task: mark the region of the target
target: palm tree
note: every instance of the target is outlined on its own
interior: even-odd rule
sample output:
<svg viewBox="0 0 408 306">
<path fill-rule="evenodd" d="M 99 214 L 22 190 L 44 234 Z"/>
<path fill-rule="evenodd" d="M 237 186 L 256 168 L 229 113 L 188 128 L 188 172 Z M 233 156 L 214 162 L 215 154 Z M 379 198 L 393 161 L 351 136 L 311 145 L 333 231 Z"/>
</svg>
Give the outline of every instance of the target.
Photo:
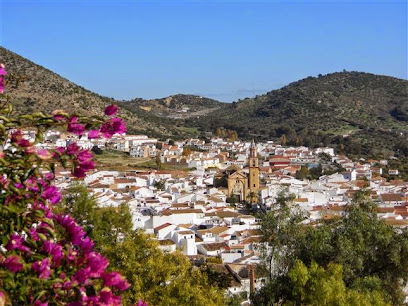
<svg viewBox="0 0 408 306">
<path fill-rule="evenodd" d="M 252 191 L 247 195 L 246 200 L 247 198 L 247 200 L 250 204 L 254 204 L 258 201 L 258 197 L 256 193 Z"/>
</svg>

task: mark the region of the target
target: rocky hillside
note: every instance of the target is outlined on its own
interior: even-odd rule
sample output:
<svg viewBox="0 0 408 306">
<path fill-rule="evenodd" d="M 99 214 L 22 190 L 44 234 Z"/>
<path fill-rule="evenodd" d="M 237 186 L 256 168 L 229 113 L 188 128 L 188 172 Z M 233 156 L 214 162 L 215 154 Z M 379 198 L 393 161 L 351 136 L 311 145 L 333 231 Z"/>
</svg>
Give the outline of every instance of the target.
<svg viewBox="0 0 408 306">
<path fill-rule="evenodd" d="M 281 139 L 284 134 L 287 144 L 304 144 L 309 146 L 324 145 L 332 145 L 345 150 L 348 153 L 375 155 L 399 149 L 400 142 L 406 143 L 408 128 L 408 81 L 391 77 L 359 72 L 341 72 L 315 77 L 311 77 L 292 83 L 285 87 L 254 98 L 246 99 L 227 105 L 220 111 L 213 112 L 204 118 L 188 120 L 189 125 L 198 127 L 204 131 L 215 131 L 220 127 L 236 130 L 241 138 L 270 139 Z"/>
<path fill-rule="evenodd" d="M 10 80 L 9 84 L 14 84 L 7 87 L 7 93 L 11 99 L 16 111 L 20 113 L 30 113 L 35 111 L 50 112 L 56 109 L 62 109 L 88 115 L 101 115 L 105 106 L 112 103 L 116 103 L 126 107 L 121 107 L 119 115 L 127 121 L 129 131 L 137 133 L 146 133 L 150 135 L 163 138 L 174 135 L 179 137 L 188 136 L 187 130 L 180 129 L 172 121 L 157 117 L 155 113 L 147 110 L 150 102 L 141 99 L 137 99 L 128 102 L 120 101 L 99 95 L 73 83 L 53 72 L 22 57 L 0 46 L 0 56 L 5 64 L 9 75 Z M 171 108 L 176 109 L 185 105 L 195 104 L 185 97 L 174 99 L 175 103 L 170 103 Z M 159 102 L 151 102 L 151 108 L 156 109 L 156 104 L 159 105 L 166 99 L 160 99 Z M 216 102 L 211 102 L 211 107 Z M 173 100 L 171 97 L 166 100 Z M 197 100 L 194 95 L 194 101 Z M 129 107 L 132 105 L 137 107 Z"/>
<path fill-rule="evenodd" d="M 148 100 L 140 99 L 135 99 L 124 103 L 133 108 L 135 107 L 152 113 L 161 117 L 180 118 L 186 118 L 193 117 L 197 115 L 203 115 L 220 108 L 226 104 L 215 100 L 200 96 L 192 95 L 177 94 L 165 98 Z"/>
</svg>

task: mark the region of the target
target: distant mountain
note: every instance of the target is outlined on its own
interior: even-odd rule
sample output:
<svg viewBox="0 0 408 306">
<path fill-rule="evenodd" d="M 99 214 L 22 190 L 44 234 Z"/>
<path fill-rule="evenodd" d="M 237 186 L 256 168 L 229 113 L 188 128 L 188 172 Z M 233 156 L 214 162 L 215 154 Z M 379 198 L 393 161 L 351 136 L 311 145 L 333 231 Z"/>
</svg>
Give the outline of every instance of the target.
<svg viewBox="0 0 408 306">
<path fill-rule="evenodd" d="M 119 115 L 126 120 L 129 131 L 137 133 L 146 133 L 152 136 L 164 138 L 172 136 L 180 137 L 191 136 L 191 130 L 182 128 L 178 123 L 165 117 L 182 110 L 184 106 L 189 108 L 188 114 L 194 111 L 204 111 L 208 109 L 212 110 L 218 107 L 221 103 L 210 99 L 189 95 L 177 95 L 162 99 L 152 100 L 135 99 L 131 101 L 119 101 L 99 95 L 73 83 L 57 74 L 19 55 L 0 46 L 0 57 L 4 62 L 9 75 L 17 86 L 7 87 L 7 93 L 10 97 L 16 111 L 20 113 L 30 113 L 35 111 L 50 112 L 56 109 L 62 109 L 87 115 L 101 115 L 105 106 L 115 102 L 121 106 Z"/>
<path fill-rule="evenodd" d="M 133 104 L 144 110 L 152 112 L 161 116 L 169 116 L 173 115 L 177 113 L 186 113 L 202 111 L 221 108 L 225 103 L 221 102 L 201 96 L 193 95 L 177 94 L 165 98 L 146 100 L 140 98 L 125 102 L 126 103 Z"/>
<path fill-rule="evenodd" d="M 333 145 L 349 153 L 371 155 L 384 154 L 388 151 L 398 151 L 401 143 L 407 143 L 408 121 L 408 81 L 391 77 L 359 72 L 339 72 L 317 77 L 310 77 L 290 84 L 284 87 L 253 98 L 249 98 L 233 103 L 224 105 L 222 109 L 211 113 L 204 117 L 189 119 L 186 125 L 198 127 L 203 131 L 210 131 L 215 132 L 217 128 L 231 129 L 236 130 L 241 138 L 265 140 L 281 138 L 284 134 L 288 144 L 302 144 L 310 146 L 323 145 Z"/>
</svg>

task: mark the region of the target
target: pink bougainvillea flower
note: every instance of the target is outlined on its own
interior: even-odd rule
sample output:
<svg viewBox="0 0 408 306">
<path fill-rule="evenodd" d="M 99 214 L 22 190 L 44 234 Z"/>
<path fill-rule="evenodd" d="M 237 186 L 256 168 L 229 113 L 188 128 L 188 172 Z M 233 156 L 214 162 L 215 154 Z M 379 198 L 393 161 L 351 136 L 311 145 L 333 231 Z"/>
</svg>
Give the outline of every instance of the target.
<svg viewBox="0 0 408 306">
<path fill-rule="evenodd" d="M 30 231 L 30 235 L 33 240 L 38 241 L 39 241 L 39 236 L 38 238 L 37 232 L 35 228 L 31 228 Z"/>
<path fill-rule="evenodd" d="M 56 110 L 52 112 L 52 114 L 54 118 L 56 121 L 60 121 L 66 118 L 67 116 L 67 114 L 62 110 Z"/>
<path fill-rule="evenodd" d="M 93 247 L 94 247 L 94 243 L 89 237 L 85 237 L 80 244 L 81 250 L 82 248 L 83 253 L 87 254 L 92 251 Z"/>
<path fill-rule="evenodd" d="M 116 104 L 112 104 L 108 106 L 107 106 L 104 111 L 105 115 L 110 116 L 114 115 L 116 114 L 118 110 L 118 106 Z"/>
<path fill-rule="evenodd" d="M 91 170 L 95 168 L 95 164 L 96 164 L 94 161 L 90 160 L 86 160 L 82 162 L 80 162 L 79 167 L 84 170 L 87 171 Z"/>
<path fill-rule="evenodd" d="M 7 73 L 3 66 L 0 66 L 0 94 L 4 92 L 5 85 L 5 81 L 3 76 L 6 75 L 7 75 Z"/>
<path fill-rule="evenodd" d="M 7 74 L 7 72 L 3 66 L 2 64 L 0 67 L 0 76 L 8 75 Z"/>
<path fill-rule="evenodd" d="M 78 178 L 83 178 L 87 175 L 86 174 L 85 170 L 79 167 L 76 167 L 72 172 L 73 175 Z"/>
<path fill-rule="evenodd" d="M 59 215 L 55 218 L 59 224 L 64 227 L 70 236 L 70 239 L 72 243 L 76 246 L 80 246 L 81 242 L 82 242 L 85 235 L 85 231 L 80 227 L 70 215 Z"/>
<path fill-rule="evenodd" d="M 109 273 L 103 273 L 101 276 L 104 282 L 104 285 L 109 287 L 112 286 L 116 287 L 118 290 L 123 291 L 129 288 L 131 286 L 130 285 L 124 278 L 124 277 L 117 272 L 113 272 Z"/>
<path fill-rule="evenodd" d="M 111 138 L 114 134 L 122 134 L 126 132 L 126 125 L 124 121 L 117 117 L 113 117 L 107 121 L 102 124 L 100 131 L 103 137 L 107 138 Z"/>
<path fill-rule="evenodd" d="M 12 234 L 10 238 L 10 239 L 6 245 L 6 249 L 9 250 L 19 250 L 25 252 L 30 252 L 30 250 L 27 246 L 23 245 L 24 241 L 24 239 L 20 236 L 17 234 Z"/>
<path fill-rule="evenodd" d="M 18 272 L 23 269 L 23 264 L 18 260 L 21 259 L 17 256 L 11 255 L 13 256 L 8 256 L 1 264 L 6 268 L 12 272 L 14 273 Z"/>
<path fill-rule="evenodd" d="M 21 130 L 18 130 L 13 133 L 12 132 L 11 138 L 11 142 L 16 144 L 20 146 L 21 147 L 29 147 L 31 146 L 31 142 L 27 139 L 25 139 L 23 134 L 22 134 Z"/>
<path fill-rule="evenodd" d="M 66 257 L 67 260 L 70 261 L 74 261 L 76 258 L 78 254 L 78 252 L 74 250 L 69 250 L 69 252 L 67 256 Z"/>
<path fill-rule="evenodd" d="M 15 183 L 14 186 L 18 189 L 22 189 L 26 187 L 22 184 L 20 183 Z"/>
<path fill-rule="evenodd" d="M 24 152 L 27 154 L 32 154 L 36 152 L 35 147 L 31 146 L 29 146 L 25 148 Z"/>
<path fill-rule="evenodd" d="M 48 201 L 52 204 L 56 204 L 60 202 L 61 200 L 61 194 L 57 187 L 53 186 L 49 186 L 47 187 L 46 187 L 41 195 L 45 200 L 50 200 Z"/>
<path fill-rule="evenodd" d="M 86 160 L 91 160 L 93 157 L 93 155 L 91 151 L 89 150 L 86 150 L 79 152 L 77 156 L 78 160 L 81 162 L 88 161 Z"/>
<path fill-rule="evenodd" d="M 103 305 L 121 305 L 121 297 L 117 296 L 114 295 L 109 288 L 103 288 L 100 292 L 98 302 L 102 304 Z"/>
<path fill-rule="evenodd" d="M 97 164 L 91 159 L 93 158 L 93 154 L 88 150 L 83 150 L 78 153 L 76 157 L 78 159 L 73 163 L 75 163 L 75 167 L 73 171 L 72 172 L 75 177 L 81 178 L 85 177 L 86 172 L 95 168 L 95 164 Z"/>
<path fill-rule="evenodd" d="M 37 261 L 32 264 L 31 269 L 39 274 L 39 277 L 47 280 L 52 273 L 52 271 L 49 265 L 49 260 L 50 259 L 46 258 L 45 259 L 41 261 Z"/>
<path fill-rule="evenodd" d="M 57 159 L 62 156 L 65 152 L 65 148 L 61 147 L 57 147 L 53 152 L 53 158 Z"/>
<path fill-rule="evenodd" d="M 46 253 L 50 254 L 53 258 L 53 262 L 54 266 L 59 266 L 61 260 L 63 256 L 62 247 L 61 245 L 54 243 L 53 243 L 49 241 L 45 241 L 43 245 L 43 248 Z"/>
<path fill-rule="evenodd" d="M 52 156 L 52 155 L 48 150 L 44 149 L 37 149 L 37 152 L 36 153 L 39 158 L 43 160 L 47 160 L 51 158 Z"/>
<path fill-rule="evenodd" d="M 38 300 L 34 302 L 33 305 L 34 306 L 48 306 L 48 302 L 44 302 L 44 303 Z"/>
<path fill-rule="evenodd" d="M 69 144 L 67 147 L 66 151 L 68 155 L 75 155 L 79 153 L 81 148 L 77 145 L 78 144 L 74 142 L 74 143 Z"/>
<path fill-rule="evenodd" d="M 142 300 L 140 298 L 137 305 L 135 303 L 135 306 L 148 306 L 148 304 Z"/>
<path fill-rule="evenodd" d="M 94 139 L 99 138 L 99 134 L 100 134 L 99 130 L 89 130 L 88 133 L 88 139 Z"/>
<path fill-rule="evenodd" d="M 83 135 L 85 130 L 85 125 L 81 124 L 80 124 L 76 121 L 78 120 L 76 116 L 69 118 L 69 122 L 68 124 L 67 131 L 71 132 L 77 135 Z"/>
<path fill-rule="evenodd" d="M 87 282 L 91 276 L 91 270 L 88 266 L 87 268 L 79 269 L 75 274 L 72 278 L 80 283 L 87 283 Z"/>
<path fill-rule="evenodd" d="M 51 209 L 46 205 L 38 201 L 36 201 L 33 205 L 33 210 L 41 210 L 45 213 L 45 217 L 48 218 L 53 218 L 54 216 L 54 215 Z M 42 228 L 46 227 L 50 227 L 49 226 L 47 223 L 42 222 L 37 226 L 36 231 L 39 232 L 44 232 L 44 231 Z M 45 231 L 46 232 L 46 229 Z"/>
<path fill-rule="evenodd" d="M 105 270 L 108 265 L 108 260 L 100 254 L 96 252 L 92 252 L 88 254 L 87 258 L 88 262 L 88 266 L 87 266 L 90 270 L 90 275 L 93 277 L 99 277 L 101 273 Z"/>
<path fill-rule="evenodd" d="M 45 179 L 50 181 L 54 179 L 55 177 L 54 173 L 50 172 L 46 173 L 44 177 L 45 177 Z"/>
</svg>

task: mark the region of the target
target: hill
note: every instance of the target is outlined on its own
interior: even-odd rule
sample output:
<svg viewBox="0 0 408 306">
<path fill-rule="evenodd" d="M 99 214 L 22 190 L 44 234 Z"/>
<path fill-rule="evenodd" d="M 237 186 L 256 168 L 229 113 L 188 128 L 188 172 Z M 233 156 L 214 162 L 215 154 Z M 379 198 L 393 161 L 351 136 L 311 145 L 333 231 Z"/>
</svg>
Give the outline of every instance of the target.
<svg viewBox="0 0 408 306">
<path fill-rule="evenodd" d="M 49 70 L 26 59 L 0 46 L 0 56 L 5 63 L 15 86 L 7 88 L 7 93 L 19 113 L 30 113 L 36 111 L 50 112 L 55 109 L 75 110 L 80 113 L 90 115 L 99 115 L 107 104 L 116 103 L 121 106 L 119 115 L 127 121 L 129 131 L 133 133 L 143 133 L 163 139 L 168 137 L 181 138 L 202 135 L 207 132 L 215 132 L 221 128 L 237 131 L 240 138 L 246 139 L 269 140 L 286 139 L 287 144 L 314 146 L 331 145 L 346 153 L 365 156 L 374 155 L 403 154 L 408 156 L 408 81 L 391 77 L 359 72 L 340 72 L 310 77 L 290 84 L 280 89 L 271 91 L 266 94 L 232 103 L 223 103 L 210 99 L 193 95 L 174 95 L 166 98 L 146 100 L 138 98 L 128 101 L 119 101 L 99 95 L 73 83 Z"/>
<path fill-rule="evenodd" d="M 197 116 L 204 115 L 223 107 L 225 103 L 220 102 L 215 100 L 200 96 L 192 95 L 177 94 L 165 98 L 146 100 L 140 98 L 124 102 L 129 107 L 135 108 L 136 107 L 161 117 L 175 118 L 184 119 Z"/>
<path fill-rule="evenodd" d="M 172 136 L 183 137 L 195 135 L 195 129 L 187 129 L 178 125 L 176 121 L 164 118 L 176 113 L 184 107 L 190 107 L 189 111 L 201 111 L 208 112 L 207 109 L 214 110 L 221 103 L 210 99 L 189 95 L 178 95 L 162 99 L 152 100 L 135 99 L 131 101 L 120 101 L 96 94 L 27 59 L 0 46 L 0 56 L 5 64 L 13 85 L 7 88 L 7 94 L 10 98 L 16 111 L 20 113 L 29 113 L 37 111 L 46 112 L 51 112 L 56 109 L 63 109 L 71 112 L 74 111 L 86 115 L 101 115 L 105 106 L 115 102 L 122 106 L 118 115 L 126 120 L 129 131 L 135 133 L 145 133 L 157 137 L 164 138 Z"/>
<path fill-rule="evenodd" d="M 288 144 L 302 144 L 310 146 L 325 145 L 331 145 L 339 148 L 350 154 L 376 155 L 385 154 L 390 151 L 407 150 L 400 145 L 407 142 L 408 122 L 408 81 L 391 77 L 359 72 L 339 72 L 315 77 L 310 77 L 290 84 L 280 89 L 271 91 L 266 94 L 246 99 L 226 105 L 219 111 L 213 112 L 204 117 L 191 119 L 186 124 L 197 127 L 204 131 L 210 131 L 214 132 L 219 128 L 236 130 L 241 138 L 254 138 L 259 140 L 278 139 L 285 135 Z"/>
</svg>

